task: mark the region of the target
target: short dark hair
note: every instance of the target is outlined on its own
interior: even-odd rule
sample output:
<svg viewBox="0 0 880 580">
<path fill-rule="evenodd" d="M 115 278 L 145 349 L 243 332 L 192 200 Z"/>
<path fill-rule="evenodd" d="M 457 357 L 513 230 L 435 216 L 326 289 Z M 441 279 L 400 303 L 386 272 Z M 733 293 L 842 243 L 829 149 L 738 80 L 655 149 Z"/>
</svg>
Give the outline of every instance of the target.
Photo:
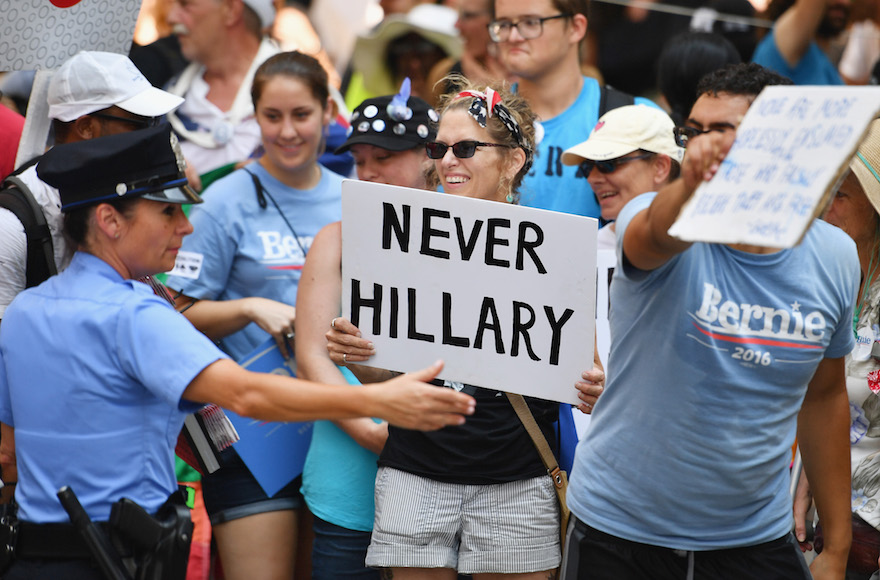
<svg viewBox="0 0 880 580">
<path fill-rule="evenodd" d="M 658 88 L 668 102 L 671 109 L 671 116 L 676 124 L 682 124 L 687 117 L 696 99 L 696 88 L 701 79 L 709 73 L 729 64 L 742 63 L 739 53 L 734 45 L 722 35 L 714 33 L 688 31 L 675 36 L 665 43 L 657 63 Z"/>
<path fill-rule="evenodd" d="M 715 96 L 721 93 L 755 98 L 766 86 L 783 85 L 794 85 L 790 79 L 762 66 L 755 63 L 741 63 L 726 66 L 715 71 L 709 73 L 702 78 L 698 84 L 696 94 L 697 98 L 705 94 Z"/>
</svg>

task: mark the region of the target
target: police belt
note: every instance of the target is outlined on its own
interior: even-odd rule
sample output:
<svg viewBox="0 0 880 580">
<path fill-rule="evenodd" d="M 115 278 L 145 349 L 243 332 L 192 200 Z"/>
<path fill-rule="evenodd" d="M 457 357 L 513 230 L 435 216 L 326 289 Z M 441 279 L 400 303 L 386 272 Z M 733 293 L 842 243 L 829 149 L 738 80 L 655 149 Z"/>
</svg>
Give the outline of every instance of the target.
<svg viewBox="0 0 880 580">
<path fill-rule="evenodd" d="M 19 520 L 16 544 L 16 558 L 29 559 L 90 559 L 92 555 L 82 536 L 71 523 L 54 523 L 38 524 Z M 114 546 L 124 559 L 132 554 L 127 542 L 115 541 Z M 107 522 L 96 522 L 97 526 L 109 537 L 115 536 Z"/>
</svg>

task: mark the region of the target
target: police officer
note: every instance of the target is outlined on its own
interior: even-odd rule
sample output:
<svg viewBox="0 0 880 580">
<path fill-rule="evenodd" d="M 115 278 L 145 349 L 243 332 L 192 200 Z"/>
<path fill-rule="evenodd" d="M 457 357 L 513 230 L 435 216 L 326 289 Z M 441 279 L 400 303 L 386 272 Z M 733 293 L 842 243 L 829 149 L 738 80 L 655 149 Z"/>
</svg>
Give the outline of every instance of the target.
<svg viewBox="0 0 880 580">
<path fill-rule="evenodd" d="M 172 452 L 186 413 L 209 401 L 248 417 L 287 421 L 374 416 L 405 427 L 429 430 L 463 422 L 475 404 L 469 396 L 423 384 L 439 372 L 441 364 L 373 387 L 355 389 L 313 383 L 274 375 L 248 372 L 229 360 L 213 343 L 136 278 L 172 269 L 182 238 L 192 231 L 181 205 L 201 201 L 186 185 L 185 165 L 168 125 L 52 148 L 38 166 L 39 177 L 60 190 L 66 232 L 78 249 L 68 269 L 37 287 L 21 293 L 7 309 L 0 334 L 0 421 L 14 429 L 18 480 L 15 493 L 21 529 L 16 558 L 5 578 L 101 578 L 101 573 L 75 533 L 55 493 L 63 486 L 73 487 L 91 520 L 107 523 L 113 503 L 125 496 L 154 514 L 176 488 Z"/>
</svg>

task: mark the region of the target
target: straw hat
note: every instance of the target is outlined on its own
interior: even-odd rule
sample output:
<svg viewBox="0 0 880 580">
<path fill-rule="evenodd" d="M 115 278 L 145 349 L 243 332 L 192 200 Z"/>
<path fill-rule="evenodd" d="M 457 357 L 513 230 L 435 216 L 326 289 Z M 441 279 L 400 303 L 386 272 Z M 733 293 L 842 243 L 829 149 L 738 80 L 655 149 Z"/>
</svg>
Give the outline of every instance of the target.
<svg viewBox="0 0 880 580">
<path fill-rule="evenodd" d="M 462 42 L 455 27 L 458 16 L 457 11 L 447 7 L 435 4 L 418 4 L 404 15 L 394 14 L 385 19 L 377 28 L 365 35 L 357 38 L 352 58 L 353 69 L 363 74 L 365 88 L 373 94 L 382 94 L 394 91 L 386 86 L 394 81 L 388 77 L 386 58 L 389 43 L 393 40 L 411 33 L 416 33 L 441 48 L 449 58 L 457 60 L 462 54 Z"/>
<path fill-rule="evenodd" d="M 850 164 L 850 168 L 855 175 L 876 212 L 880 213 L 880 119 L 876 119 L 869 125 L 869 131 L 861 143 L 855 156 Z"/>
</svg>

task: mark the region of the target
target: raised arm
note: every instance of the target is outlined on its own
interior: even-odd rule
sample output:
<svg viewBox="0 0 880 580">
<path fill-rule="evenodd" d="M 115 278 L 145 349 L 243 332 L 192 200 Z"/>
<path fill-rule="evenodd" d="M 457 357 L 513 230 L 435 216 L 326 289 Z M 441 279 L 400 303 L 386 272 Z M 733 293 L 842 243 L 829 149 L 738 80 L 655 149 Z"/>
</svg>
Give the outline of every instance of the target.
<svg viewBox="0 0 880 580">
<path fill-rule="evenodd" d="M 420 371 L 400 376 L 386 382 L 354 388 L 338 385 L 330 385 L 266 373 L 249 372 L 228 359 L 221 359 L 205 367 L 185 389 L 182 397 L 190 401 L 206 403 L 212 402 L 243 416 L 270 421 L 301 421 L 363 417 L 379 417 L 403 428 L 423 430 L 434 430 L 449 425 L 462 425 L 466 415 L 472 414 L 475 404 L 473 398 L 453 390 L 424 384 L 434 378 L 443 368 L 440 362 Z"/>
<path fill-rule="evenodd" d="M 660 190 L 649 207 L 632 218 L 624 233 L 623 246 L 624 257 L 630 265 L 642 270 L 652 270 L 661 266 L 676 255 L 686 250 L 691 244 L 672 237 L 667 232 L 677 218 L 683 206 L 702 182 L 711 180 L 734 141 L 735 131 L 709 132 L 690 141 L 682 166 L 680 177 Z"/>
<path fill-rule="evenodd" d="M 774 36 L 777 48 L 784 59 L 791 67 L 795 67 L 806 53 L 810 43 L 815 39 L 817 29 L 826 11 L 826 0 L 797 0 L 794 5 L 784 12 L 778 19 L 774 27 Z"/>
<path fill-rule="evenodd" d="M 316 236 L 309 251 L 299 284 L 297 302 L 300 315 L 296 320 L 296 357 L 298 374 L 301 378 L 329 384 L 347 385 L 347 382 L 337 366 L 330 360 L 326 346 L 325 334 L 332 320 L 338 316 L 341 297 L 341 224 L 337 222 L 324 227 Z M 371 418 L 339 419 L 333 422 L 363 447 L 375 453 L 380 453 L 388 436 L 387 423 L 376 424 Z"/>
<path fill-rule="evenodd" d="M 849 403 L 845 386 L 844 358 L 823 358 L 809 384 L 798 419 L 797 435 L 806 474 L 823 529 L 825 547 L 810 565 L 815 580 L 840 579 L 845 575 L 846 563 L 851 541 L 851 485 L 849 429 L 850 423 Z"/>
</svg>

